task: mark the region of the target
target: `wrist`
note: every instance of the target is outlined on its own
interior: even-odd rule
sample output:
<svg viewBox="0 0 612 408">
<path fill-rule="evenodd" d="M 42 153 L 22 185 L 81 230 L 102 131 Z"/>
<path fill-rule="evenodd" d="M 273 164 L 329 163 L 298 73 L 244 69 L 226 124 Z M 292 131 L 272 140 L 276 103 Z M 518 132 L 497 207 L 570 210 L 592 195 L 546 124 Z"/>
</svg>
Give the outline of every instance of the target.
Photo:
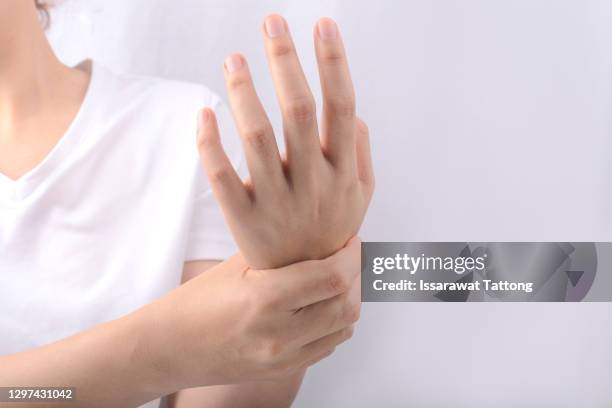
<svg viewBox="0 0 612 408">
<path fill-rule="evenodd" d="M 133 373 L 140 378 L 139 391 L 148 394 L 167 395 L 182 389 L 201 386 L 222 384 L 225 379 L 222 373 L 224 364 L 212 364 L 215 359 L 215 344 L 207 344 L 204 334 L 211 330 L 205 316 L 213 311 L 202 310 L 198 295 L 202 293 L 203 287 L 209 287 L 209 283 L 201 280 L 211 275 L 214 269 L 219 274 L 244 272 L 248 267 L 241 255 L 237 254 L 213 268 L 204 276 L 193 279 L 170 292 L 160 299 L 144 307 L 125 317 L 123 323 L 130 338 L 134 339 L 130 358 L 136 371 Z"/>
</svg>

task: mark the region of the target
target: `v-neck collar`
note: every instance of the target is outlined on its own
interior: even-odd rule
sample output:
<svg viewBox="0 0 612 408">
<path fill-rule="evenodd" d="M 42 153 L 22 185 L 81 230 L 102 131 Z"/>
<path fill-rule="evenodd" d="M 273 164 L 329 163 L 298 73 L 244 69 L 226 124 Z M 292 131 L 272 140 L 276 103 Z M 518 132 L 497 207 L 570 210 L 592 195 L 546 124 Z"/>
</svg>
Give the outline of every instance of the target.
<svg viewBox="0 0 612 408">
<path fill-rule="evenodd" d="M 84 129 L 81 129 L 87 121 L 86 117 L 90 115 L 92 99 L 97 90 L 98 84 L 98 70 L 95 63 L 90 60 L 86 60 L 76 66 L 84 66 L 89 63 L 90 76 L 89 83 L 83 100 L 74 118 L 61 138 L 40 163 L 19 178 L 14 180 L 1 173 L 0 174 L 0 202 L 16 202 L 24 199 L 35 190 L 37 186 L 52 174 L 65 160 L 67 156 L 78 144 Z"/>
</svg>

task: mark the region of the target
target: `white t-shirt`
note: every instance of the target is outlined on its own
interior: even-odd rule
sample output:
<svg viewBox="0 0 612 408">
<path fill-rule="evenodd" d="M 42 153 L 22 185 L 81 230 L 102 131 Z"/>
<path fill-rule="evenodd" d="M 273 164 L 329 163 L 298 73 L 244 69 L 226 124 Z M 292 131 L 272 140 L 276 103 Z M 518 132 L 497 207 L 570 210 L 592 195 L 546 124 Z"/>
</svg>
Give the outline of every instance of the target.
<svg viewBox="0 0 612 408">
<path fill-rule="evenodd" d="M 197 112 L 203 105 L 216 109 L 225 147 L 235 165 L 242 168 L 241 149 L 230 114 L 216 95 L 203 86 L 163 80 L 118 75 L 93 62 L 91 81 L 82 107 L 68 130 L 42 163 L 15 182 L 0 174 L 0 355 L 25 350 L 69 336 L 98 324 L 124 315 L 154 300 L 179 285 L 184 261 L 222 259 L 234 253 L 235 247 L 200 165 L 196 145 Z"/>
</svg>

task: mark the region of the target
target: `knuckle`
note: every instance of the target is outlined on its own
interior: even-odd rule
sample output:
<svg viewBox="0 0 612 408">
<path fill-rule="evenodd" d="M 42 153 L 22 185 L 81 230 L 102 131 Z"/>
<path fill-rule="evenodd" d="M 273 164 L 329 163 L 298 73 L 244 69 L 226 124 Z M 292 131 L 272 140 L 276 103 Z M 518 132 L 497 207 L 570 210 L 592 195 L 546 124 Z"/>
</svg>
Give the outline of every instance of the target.
<svg viewBox="0 0 612 408">
<path fill-rule="evenodd" d="M 337 97 L 329 99 L 327 103 L 328 108 L 330 113 L 335 116 L 342 117 L 354 117 L 356 113 L 356 104 L 354 96 L 346 96 L 344 97 Z"/>
<path fill-rule="evenodd" d="M 359 302 L 355 302 L 357 303 L 353 306 L 353 310 L 352 317 L 353 323 L 355 323 L 360 320 L 361 312 L 361 303 Z"/>
<path fill-rule="evenodd" d="M 344 54 L 341 49 L 337 48 L 328 48 L 321 52 L 320 57 L 323 63 L 334 65 L 344 63 Z"/>
<path fill-rule="evenodd" d="M 352 338 L 354 334 L 354 327 L 352 326 L 347 327 L 349 328 L 344 329 L 344 337 L 343 335 L 344 340 L 348 340 Z"/>
<path fill-rule="evenodd" d="M 288 103 L 284 109 L 285 117 L 289 120 L 294 122 L 301 123 L 311 122 L 315 118 L 316 114 L 316 108 L 314 100 L 310 97 L 304 97 Z"/>
<path fill-rule="evenodd" d="M 270 56 L 277 58 L 281 58 L 290 55 L 294 52 L 294 48 L 290 42 L 280 41 L 270 47 Z"/>
<path fill-rule="evenodd" d="M 321 361 L 329 357 L 333 354 L 334 354 L 336 350 L 336 346 L 333 346 L 328 349 L 324 351 L 313 360 L 315 361 L 311 361 L 310 365 L 316 364 L 316 363 Z"/>
<path fill-rule="evenodd" d="M 369 135 L 369 128 L 366 122 L 359 118 L 358 118 L 357 122 L 358 130 L 364 135 Z"/>
<path fill-rule="evenodd" d="M 211 184 L 219 185 L 223 185 L 228 184 L 232 176 L 232 169 L 225 167 L 220 167 L 213 170 L 209 173 L 209 177 Z"/>
<path fill-rule="evenodd" d="M 330 356 L 336 351 L 336 347 L 335 346 L 333 347 L 323 354 L 323 358 L 326 358 Z"/>
<path fill-rule="evenodd" d="M 268 133 L 265 127 L 261 126 L 259 127 L 255 127 L 244 132 L 244 138 L 247 144 L 253 148 L 257 150 L 265 150 L 268 146 L 269 142 L 268 137 Z"/>
<path fill-rule="evenodd" d="M 352 324 L 356 322 L 360 319 L 361 307 L 360 303 L 354 303 L 349 302 L 345 306 L 343 313 L 344 322 L 348 324 Z"/>
<path fill-rule="evenodd" d="M 247 86 L 250 82 L 248 78 L 247 78 L 243 76 L 237 75 L 227 80 L 227 87 L 230 92 L 234 92 L 239 90 L 245 86 Z"/>
<path fill-rule="evenodd" d="M 349 280 L 343 268 L 339 264 L 338 262 L 329 262 L 329 270 L 327 280 L 327 284 L 332 293 L 342 293 L 346 292 L 349 288 L 350 284 Z"/>
<path fill-rule="evenodd" d="M 280 360 L 282 361 L 277 361 L 271 364 L 270 368 L 273 376 L 277 378 L 281 378 L 287 375 L 293 371 L 294 367 L 294 363 L 291 361 L 284 361 Z"/>
<path fill-rule="evenodd" d="M 207 149 L 216 147 L 218 144 L 218 138 L 212 133 L 208 131 L 206 131 L 200 130 L 200 135 L 197 140 L 199 145 L 200 149 Z"/>
</svg>

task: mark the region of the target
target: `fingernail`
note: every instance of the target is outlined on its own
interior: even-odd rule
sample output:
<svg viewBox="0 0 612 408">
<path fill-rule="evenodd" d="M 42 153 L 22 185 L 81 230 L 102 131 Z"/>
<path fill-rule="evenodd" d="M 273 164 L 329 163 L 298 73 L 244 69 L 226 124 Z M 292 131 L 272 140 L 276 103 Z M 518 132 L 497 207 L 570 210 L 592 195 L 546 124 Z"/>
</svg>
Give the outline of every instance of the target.
<svg viewBox="0 0 612 408">
<path fill-rule="evenodd" d="M 336 23 L 332 19 L 328 18 L 324 18 L 318 21 L 317 27 L 320 38 L 327 40 L 331 40 L 336 38 L 338 30 Z"/>
<path fill-rule="evenodd" d="M 205 109 L 201 109 L 200 114 L 198 118 L 199 119 L 198 122 L 199 129 L 201 129 L 210 119 L 210 113 L 208 109 L 204 108 Z"/>
<path fill-rule="evenodd" d="M 265 28 L 267 35 L 271 38 L 278 37 L 284 35 L 286 31 L 284 19 L 282 17 L 275 15 L 266 18 L 265 23 Z"/>
<path fill-rule="evenodd" d="M 241 56 L 237 54 L 233 54 L 229 56 L 228 56 L 225 61 L 225 66 L 226 70 L 230 73 L 234 72 L 240 69 L 243 65 L 243 60 Z"/>
</svg>

